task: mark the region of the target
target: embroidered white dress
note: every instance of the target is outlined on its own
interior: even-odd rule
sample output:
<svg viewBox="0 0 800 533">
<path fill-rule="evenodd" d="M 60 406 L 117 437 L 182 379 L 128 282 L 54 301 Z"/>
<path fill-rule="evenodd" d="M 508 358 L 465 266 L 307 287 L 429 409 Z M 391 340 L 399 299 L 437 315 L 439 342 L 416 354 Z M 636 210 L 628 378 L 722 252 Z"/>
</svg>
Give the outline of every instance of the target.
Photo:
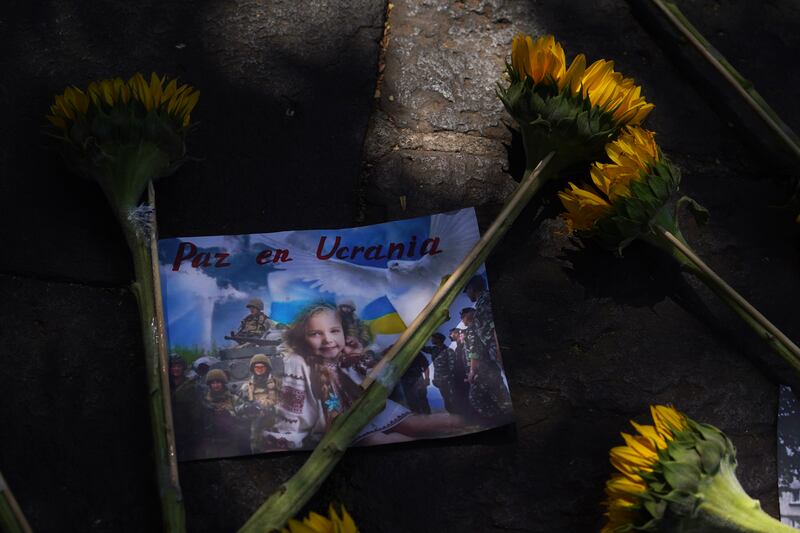
<svg viewBox="0 0 800 533">
<path fill-rule="evenodd" d="M 384 432 L 400 423 L 404 419 L 412 414 L 412 411 L 400 404 L 390 399 L 387 399 L 384 409 L 377 415 L 362 429 L 354 440 L 354 444 L 365 437 L 378 432 Z M 360 385 L 365 377 L 352 368 L 342 369 L 356 384 Z"/>
<path fill-rule="evenodd" d="M 326 429 L 325 412 L 322 398 L 317 398 L 311 386 L 311 368 L 302 356 L 287 352 L 284 356 L 284 372 L 280 397 L 276 411 L 277 419 L 273 430 L 264 432 L 265 436 L 273 437 L 279 446 L 289 449 L 311 449 L 320 441 Z M 387 400 L 386 406 L 357 436 L 354 443 L 373 433 L 385 431 L 396 425 L 411 414 L 410 410 L 391 400 Z M 340 369 L 358 385 L 365 377 L 352 369 Z"/>
</svg>

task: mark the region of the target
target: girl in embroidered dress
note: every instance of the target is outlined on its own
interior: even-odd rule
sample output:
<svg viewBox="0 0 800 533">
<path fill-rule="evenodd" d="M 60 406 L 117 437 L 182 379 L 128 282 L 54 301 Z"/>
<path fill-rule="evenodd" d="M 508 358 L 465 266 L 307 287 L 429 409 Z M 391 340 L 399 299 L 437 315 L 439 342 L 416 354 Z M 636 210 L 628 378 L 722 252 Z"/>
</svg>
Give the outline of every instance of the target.
<svg viewBox="0 0 800 533">
<path fill-rule="evenodd" d="M 341 312 L 334 306 L 327 304 L 317 304 L 306 309 L 285 333 L 282 349 L 284 354 L 284 374 L 277 414 L 278 419 L 273 431 L 265 432 L 265 436 L 274 443 L 276 448 L 305 449 L 314 447 L 321 437 L 330 427 L 334 419 L 348 409 L 361 393 L 360 378 L 354 372 L 349 372 L 341 366 L 345 341 Z M 399 435 L 390 438 L 382 432 L 391 427 L 391 420 L 381 426 L 372 427 L 374 422 L 358 435 L 357 440 L 372 444 L 410 440 L 407 436 Z M 410 415 L 409 411 L 398 405 L 398 410 L 390 415 L 397 422 Z"/>
<path fill-rule="evenodd" d="M 359 385 L 365 377 L 345 362 L 346 334 L 341 311 L 329 304 L 316 304 L 306 309 L 285 333 L 283 346 L 284 370 L 276 424 L 272 431 L 265 431 L 264 436 L 278 449 L 313 449 L 336 417 L 346 411 L 363 391 Z M 463 424 L 462 420 L 435 415 L 418 416 L 403 406 L 388 399 L 385 408 L 356 437 L 354 444 L 366 445 L 408 441 L 419 437 L 440 435 Z M 351 326 L 348 316 L 347 325 Z"/>
</svg>

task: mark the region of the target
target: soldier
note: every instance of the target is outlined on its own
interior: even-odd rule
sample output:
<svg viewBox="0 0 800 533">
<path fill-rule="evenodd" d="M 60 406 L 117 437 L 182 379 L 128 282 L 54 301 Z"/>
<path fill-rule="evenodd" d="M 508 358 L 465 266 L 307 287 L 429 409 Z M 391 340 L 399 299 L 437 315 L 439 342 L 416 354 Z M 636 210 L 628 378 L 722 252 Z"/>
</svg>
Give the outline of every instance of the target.
<svg viewBox="0 0 800 533">
<path fill-rule="evenodd" d="M 350 323 L 354 323 L 359 322 L 355 312 L 356 310 L 356 306 L 352 300 L 343 300 L 337 307 L 341 315 L 344 324 Z"/>
<path fill-rule="evenodd" d="M 195 360 L 192 366 L 192 379 L 204 395 L 207 388 L 205 384 L 205 378 L 209 370 L 215 367 L 219 363 L 218 359 L 212 356 L 207 356 L 203 355 Z"/>
<path fill-rule="evenodd" d="M 169 378 L 174 428 L 178 451 L 181 458 L 191 458 L 194 454 L 200 421 L 200 413 L 198 407 L 199 389 L 195 380 L 186 377 L 186 362 L 178 353 L 172 353 L 169 357 Z"/>
<path fill-rule="evenodd" d="M 169 356 L 168 362 L 169 364 L 169 376 L 170 390 L 173 391 L 177 388 L 183 386 L 187 381 L 186 373 L 187 365 L 184 359 L 178 354 L 173 352 Z"/>
<path fill-rule="evenodd" d="M 343 315 L 342 321 L 345 332 L 345 345 L 343 348 L 343 355 L 340 365 L 345 368 L 352 367 L 362 376 L 366 376 L 377 363 L 381 357 L 372 349 L 373 335 L 366 323 L 352 316 Z M 338 307 L 341 313 L 343 304 Z"/>
<path fill-rule="evenodd" d="M 470 404 L 469 397 L 470 384 L 467 380 L 469 365 L 466 355 L 465 338 L 466 326 L 464 322 L 464 317 L 474 312 L 474 308 L 469 307 L 461 310 L 460 314 L 461 320 L 452 336 L 454 338 L 456 347 L 454 349 L 455 354 L 454 385 L 454 391 L 457 405 L 462 407 L 464 416 L 473 416 L 474 412 Z"/>
<path fill-rule="evenodd" d="M 434 375 L 433 384 L 439 389 L 443 399 L 445 410 L 451 413 L 462 414 L 461 406 L 457 405 L 457 399 L 455 395 L 454 378 L 456 370 L 456 359 L 455 352 L 444 344 L 445 338 L 443 334 L 436 332 L 431 337 L 432 346 L 423 348 L 423 351 L 431 355 L 434 371 Z"/>
<path fill-rule="evenodd" d="M 249 338 L 256 339 L 261 338 L 269 331 L 271 324 L 269 317 L 263 312 L 264 306 L 262 299 L 254 298 L 249 301 L 246 306 L 249 310 L 249 314 L 241 322 L 239 330 L 230 337 Z"/>
<path fill-rule="evenodd" d="M 237 415 L 250 419 L 250 446 L 253 453 L 267 451 L 267 444 L 264 439 L 264 430 L 270 430 L 275 421 L 275 407 L 278 402 L 279 382 L 272 376 L 268 357 L 264 354 L 255 354 L 250 361 L 250 367 L 251 377 L 247 382 L 243 383 L 237 395 L 235 410 Z"/>
<path fill-rule="evenodd" d="M 227 389 L 228 377 L 222 369 L 212 369 L 206 374 L 205 381 L 208 389 L 202 400 L 203 412 L 203 431 L 200 455 L 204 457 L 224 457 L 246 453 L 246 448 L 242 450 L 241 441 L 242 427 L 235 413 L 235 407 L 236 397 Z"/>
<path fill-rule="evenodd" d="M 475 275 L 467 284 L 464 290 L 470 300 L 475 303 L 474 311 L 469 311 L 461 317 L 467 328 L 465 335 L 465 351 L 469 366 L 467 380 L 470 385 L 469 398 L 472 408 L 482 417 L 490 419 L 510 414 L 511 410 L 510 395 L 502 377 L 502 372 L 498 363 L 497 346 L 488 292 L 483 276 Z"/>
<path fill-rule="evenodd" d="M 401 378 L 401 382 L 409 409 L 415 412 L 425 414 L 431 414 L 431 409 L 427 397 L 427 387 L 430 383 L 429 363 L 426 357 L 421 353 L 419 353 Z"/>
<path fill-rule="evenodd" d="M 459 328 L 452 328 L 449 333 L 450 342 L 448 347 L 454 351 L 457 349 L 460 332 Z"/>
</svg>

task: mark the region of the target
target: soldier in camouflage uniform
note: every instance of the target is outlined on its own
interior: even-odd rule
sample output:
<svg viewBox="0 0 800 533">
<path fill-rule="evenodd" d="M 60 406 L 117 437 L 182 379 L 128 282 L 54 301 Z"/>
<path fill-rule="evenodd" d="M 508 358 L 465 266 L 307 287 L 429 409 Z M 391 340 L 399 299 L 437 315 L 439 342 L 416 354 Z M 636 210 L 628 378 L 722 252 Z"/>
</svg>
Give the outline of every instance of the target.
<svg viewBox="0 0 800 533">
<path fill-rule="evenodd" d="M 430 382 L 429 361 L 422 353 L 418 353 L 400 380 L 405 396 L 408 408 L 417 413 L 426 414 L 430 414 L 431 410 L 427 395 L 427 388 Z"/>
<path fill-rule="evenodd" d="M 237 337 L 261 338 L 268 332 L 271 326 L 270 318 L 263 312 L 264 306 L 262 299 L 255 298 L 250 300 L 246 306 L 250 312 L 241 322 L 239 330 L 233 335 Z"/>
<path fill-rule="evenodd" d="M 275 422 L 275 408 L 278 402 L 280 386 L 278 380 L 272 376 L 268 357 L 264 354 L 255 354 L 250 361 L 251 378 L 242 384 L 237 396 L 235 408 L 235 413 L 239 416 L 250 419 L 250 446 L 253 453 L 267 451 L 267 444 L 264 439 L 264 431 L 271 429 Z"/>
<path fill-rule="evenodd" d="M 445 338 L 443 334 L 436 332 L 431 337 L 432 346 L 426 346 L 421 350 L 431 355 L 434 370 L 433 385 L 439 389 L 443 399 L 446 412 L 457 414 L 464 414 L 462 408 L 457 403 L 454 382 L 456 371 L 456 356 L 455 352 L 444 344 Z"/>
<path fill-rule="evenodd" d="M 201 415 L 199 405 L 201 390 L 195 379 L 187 377 L 186 369 L 187 365 L 184 359 L 178 353 L 171 353 L 169 357 L 169 374 L 170 396 L 177 449 L 180 458 L 191 458 L 196 448 Z"/>
<path fill-rule="evenodd" d="M 242 426 L 235 413 L 236 397 L 227 389 L 228 377 L 222 369 L 212 369 L 206 375 L 205 379 L 208 390 L 202 399 L 203 415 L 203 431 L 199 456 L 205 457 L 224 457 L 246 453 L 246 449 L 242 449 L 241 440 Z"/>
<path fill-rule="evenodd" d="M 511 412 L 511 402 L 509 392 L 503 380 L 498 360 L 497 346 L 489 296 L 483 276 L 476 275 L 467 284 L 464 291 L 470 300 L 475 303 L 475 311 L 467 312 L 462 318 L 467 328 L 465 335 L 465 350 L 469 365 L 467 380 L 470 384 L 469 395 L 469 403 L 481 418 L 494 419 L 500 416 L 508 416 Z"/>
</svg>

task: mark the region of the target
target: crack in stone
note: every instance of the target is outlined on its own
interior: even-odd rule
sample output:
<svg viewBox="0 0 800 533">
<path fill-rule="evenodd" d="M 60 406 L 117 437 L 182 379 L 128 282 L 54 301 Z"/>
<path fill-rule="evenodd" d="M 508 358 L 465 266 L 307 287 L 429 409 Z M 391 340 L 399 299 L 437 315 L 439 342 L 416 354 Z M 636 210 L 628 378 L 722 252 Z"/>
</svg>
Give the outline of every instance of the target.
<svg viewBox="0 0 800 533">
<path fill-rule="evenodd" d="M 0 276 L 36 281 L 44 283 L 53 283 L 82 286 L 85 287 L 106 290 L 128 290 L 130 283 L 106 283 L 98 281 L 84 280 L 68 276 L 43 275 L 29 272 L 23 272 L 11 270 L 0 270 Z"/>
</svg>

